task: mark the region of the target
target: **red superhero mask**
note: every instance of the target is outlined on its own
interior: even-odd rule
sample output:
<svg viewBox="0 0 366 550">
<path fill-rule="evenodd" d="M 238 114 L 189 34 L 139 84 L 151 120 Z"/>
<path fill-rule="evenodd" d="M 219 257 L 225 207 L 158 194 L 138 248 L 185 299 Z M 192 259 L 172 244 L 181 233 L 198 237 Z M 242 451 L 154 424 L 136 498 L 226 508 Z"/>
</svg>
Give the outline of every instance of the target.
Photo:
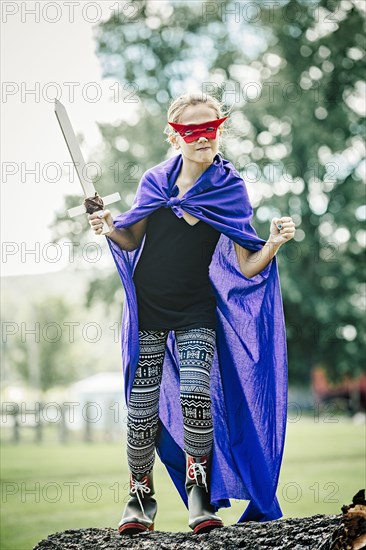
<svg viewBox="0 0 366 550">
<path fill-rule="evenodd" d="M 216 139 L 217 129 L 228 117 L 228 116 L 222 118 L 196 125 L 192 124 L 185 125 L 168 122 L 169 125 L 173 127 L 176 131 L 184 140 L 187 143 L 193 142 L 201 137 L 204 137 L 208 139 Z"/>
</svg>

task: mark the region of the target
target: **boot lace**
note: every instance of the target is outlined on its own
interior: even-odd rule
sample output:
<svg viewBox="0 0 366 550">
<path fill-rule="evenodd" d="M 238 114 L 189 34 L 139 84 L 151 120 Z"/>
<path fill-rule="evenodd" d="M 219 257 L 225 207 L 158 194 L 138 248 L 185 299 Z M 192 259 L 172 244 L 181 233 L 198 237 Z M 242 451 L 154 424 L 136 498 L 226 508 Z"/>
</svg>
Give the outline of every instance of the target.
<svg viewBox="0 0 366 550">
<path fill-rule="evenodd" d="M 143 513 L 145 516 L 145 513 L 141 498 L 139 493 L 140 491 L 143 499 L 143 493 L 145 493 L 149 494 L 151 491 L 150 487 L 147 486 L 147 478 L 142 479 L 144 480 L 139 481 L 132 478 L 132 481 L 131 494 L 135 494 L 137 498 Z"/>
<path fill-rule="evenodd" d="M 195 479 L 195 480 L 197 484 L 199 483 L 197 477 L 199 475 L 201 475 L 202 481 L 205 487 L 207 493 L 208 491 L 206 477 L 206 463 L 192 462 L 191 463 L 187 473 L 190 478 L 191 479 Z"/>
</svg>

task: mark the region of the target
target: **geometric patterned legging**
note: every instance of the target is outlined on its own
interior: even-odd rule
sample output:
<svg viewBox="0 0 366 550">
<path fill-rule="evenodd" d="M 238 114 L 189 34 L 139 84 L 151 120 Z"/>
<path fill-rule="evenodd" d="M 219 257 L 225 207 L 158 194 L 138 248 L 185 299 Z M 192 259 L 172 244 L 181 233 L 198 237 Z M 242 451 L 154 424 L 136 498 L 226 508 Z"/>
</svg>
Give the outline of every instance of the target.
<svg viewBox="0 0 366 550">
<path fill-rule="evenodd" d="M 175 329 L 175 335 L 179 356 L 180 378 L 180 400 L 183 417 L 184 439 L 184 449 L 190 456 L 199 457 L 209 454 L 212 450 L 213 434 L 210 391 L 210 371 L 215 349 L 215 329 L 203 328 Z M 158 410 L 163 361 L 165 353 L 166 342 L 169 331 L 139 330 L 140 356 L 129 401 L 127 420 L 127 454 L 130 471 L 134 474 L 147 474 L 152 470 L 155 459 L 155 442 L 158 429 Z"/>
</svg>

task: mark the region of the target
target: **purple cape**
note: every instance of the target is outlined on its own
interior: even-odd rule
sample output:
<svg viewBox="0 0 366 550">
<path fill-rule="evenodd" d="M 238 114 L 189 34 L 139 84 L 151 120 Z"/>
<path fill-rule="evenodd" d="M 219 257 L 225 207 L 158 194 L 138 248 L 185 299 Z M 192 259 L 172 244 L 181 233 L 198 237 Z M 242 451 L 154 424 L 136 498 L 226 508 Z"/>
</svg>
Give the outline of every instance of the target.
<svg viewBox="0 0 366 550">
<path fill-rule="evenodd" d="M 135 223 L 161 207 L 171 208 L 178 217 L 183 217 L 181 207 L 190 214 L 211 225 L 221 233 L 210 264 L 209 274 L 217 300 L 216 348 L 211 369 L 211 390 L 214 437 L 211 474 L 211 502 L 215 509 L 230 506 L 230 498 L 251 501 L 238 521 L 269 521 L 283 516 L 276 495 L 284 445 L 287 408 L 287 353 L 283 306 L 276 257 L 275 255 L 263 271 L 248 280 L 240 271 L 233 241 L 252 251 L 261 249 L 265 242 L 257 234 L 250 222 L 253 212 L 244 181 L 231 163 L 217 154 L 213 162 L 183 197 L 177 199 L 178 189 L 174 184 L 182 166 L 183 159 L 181 153 L 146 171 L 141 178 L 132 208 L 114 219 L 116 227 L 123 228 Z M 187 500 L 184 484 L 185 478 L 185 461 L 183 437 L 183 420 L 179 396 L 179 358 L 173 330 L 169 332 L 164 360 L 159 409 L 160 425 L 156 445 L 158 454 L 168 471 L 186 506 Z M 130 252 L 122 250 L 111 240 L 107 239 L 125 291 L 122 319 L 122 362 L 126 403 L 128 403 L 139 356 L 138 317 L 133 273 L 145 241 L 145 236 L 139 248 Z"/>
</svg>

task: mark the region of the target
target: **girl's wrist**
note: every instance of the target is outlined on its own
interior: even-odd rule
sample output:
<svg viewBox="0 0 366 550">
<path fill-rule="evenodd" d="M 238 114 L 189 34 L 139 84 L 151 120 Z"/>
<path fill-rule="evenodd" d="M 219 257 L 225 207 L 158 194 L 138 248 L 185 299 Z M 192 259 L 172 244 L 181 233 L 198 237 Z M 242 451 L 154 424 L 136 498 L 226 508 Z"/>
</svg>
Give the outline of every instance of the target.
<svg viewBox="0 0 366 550">
<path fill-rule="evenodd" d="M 270 246 L 274 248 L 276 254 L 282 243 L 277 240 L 278 235 L 276 235 L 270 234 L 268 239 L 267 242 Z"/>
<path fill-rule="evenodd" d="M 109 237 L 114 233 L 115 235 L 116 231 L 116 228 L 114 224 L 113 223 L 110 227 L 109 225 L 109 230 L 110 230 L 109 232 L 104 235 L 108 237 Z"/>
</svg>

